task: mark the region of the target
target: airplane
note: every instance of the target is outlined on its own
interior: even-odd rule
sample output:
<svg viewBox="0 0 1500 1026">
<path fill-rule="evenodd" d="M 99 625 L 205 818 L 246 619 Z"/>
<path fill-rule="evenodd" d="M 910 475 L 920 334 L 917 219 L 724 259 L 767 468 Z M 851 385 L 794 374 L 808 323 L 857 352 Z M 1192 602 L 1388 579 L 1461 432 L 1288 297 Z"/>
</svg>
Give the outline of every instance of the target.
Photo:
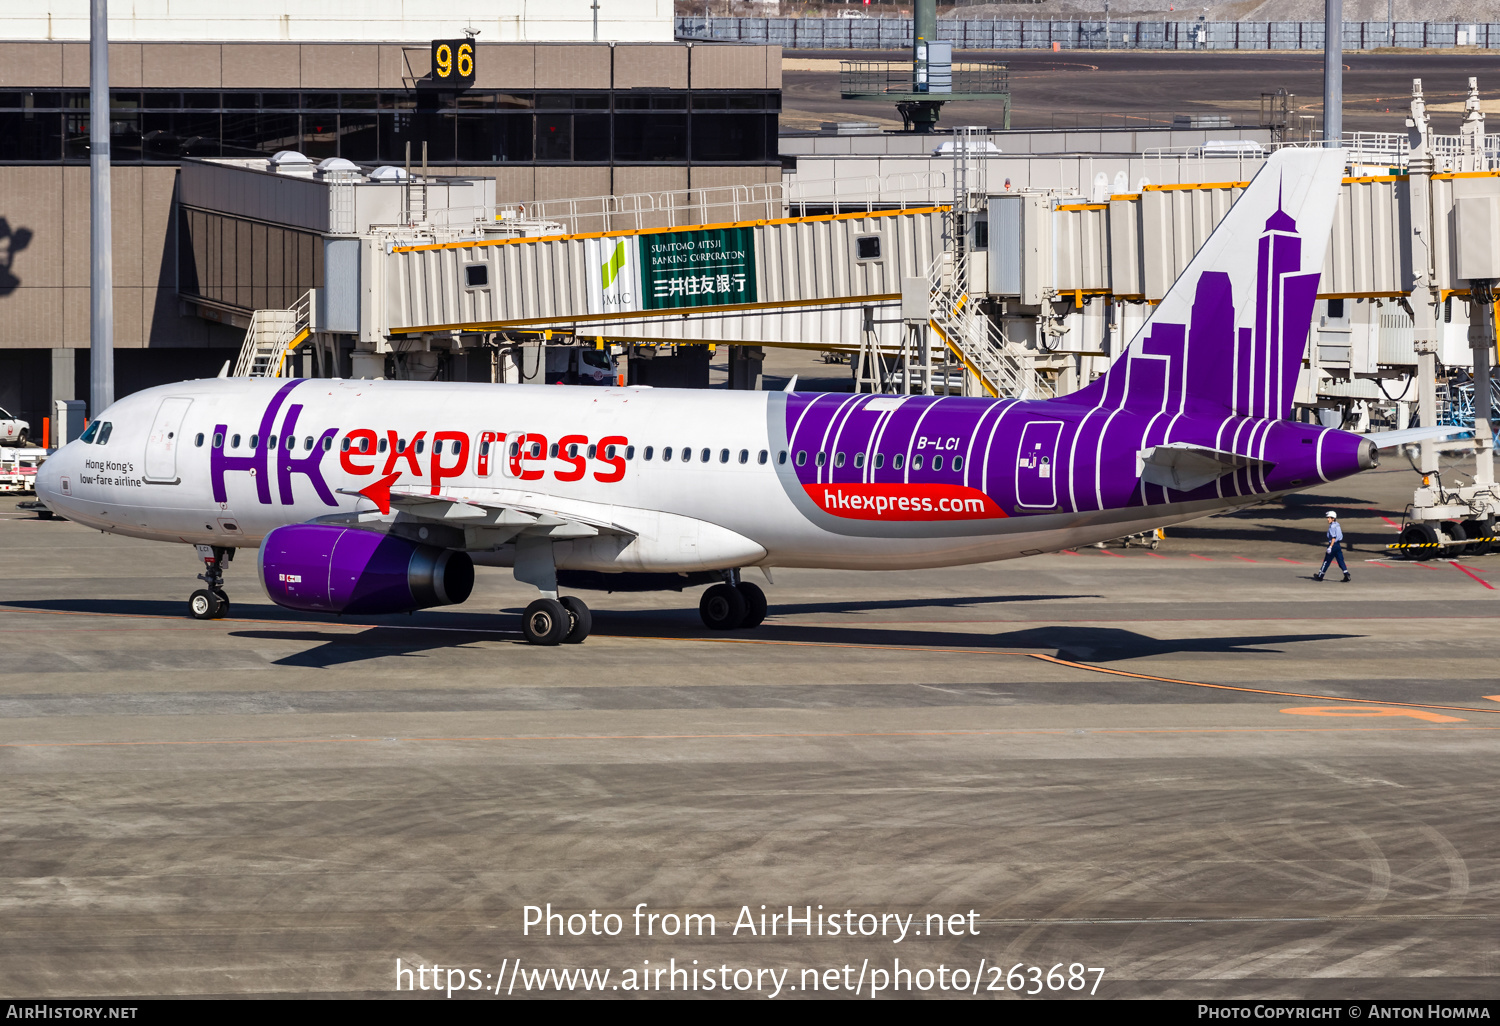
<svg viewBox="0 0 1500 1026">
<path fill-rule="evenodd" d="M 1342 149 L 1287 149 L 1273 154 L 1106 374 L 1075 393 L 1048 400 L 524 385 L 366 380 L 217 378 L 156 387 L 121 398 L 43 465 L 35 487 L 48 508 L 82 525 L 121 535 L 196 546 L 206 567 L 188 608 L 200 620 L 228 614 L 224 569 L 239 549 L 258 549 L 257 575 L 273 602 L 296 611 L 374 615 L 461 603 L 471 594 L 476 566 L 505 567 L 540 593 L 521 616 L 525 639 L 540 646 L 582 642 L 593 627 L 588 606 L 558 589 L 651 590 L 711 583 L 700 600 L 701 620 L 714 631 L 754 628 L 767 616 L 767 597 L 742 571 L 787 567 L 894 570 L 951 566 L 1054 552 L 1198 518 L 1345 477 L 1377 466 L 1378 444 L 1366 436 L 1289 420 L 1346 156 Z"/>
</svg>

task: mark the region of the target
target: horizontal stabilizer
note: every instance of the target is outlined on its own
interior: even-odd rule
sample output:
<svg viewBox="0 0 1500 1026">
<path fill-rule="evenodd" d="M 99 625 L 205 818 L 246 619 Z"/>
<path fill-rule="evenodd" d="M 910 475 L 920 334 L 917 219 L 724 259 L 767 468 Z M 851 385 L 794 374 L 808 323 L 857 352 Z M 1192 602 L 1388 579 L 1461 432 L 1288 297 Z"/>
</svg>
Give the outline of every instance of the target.
<svg viewBox="0 0 1500 1026">
<path fill-rule="evenodd" d="M 1420 427 L 1392 431 L 1367 433 L 1364 437 L 1373 442 L 1381 450 L 1393 449 L 1403 445 L 1412 444 L 1431 439 L 1472 438 L 1475 431 L 1471 426 L 1440 426 Z"/>
<path fill-rule="evenodd" d="M 1246 468 L 1267 468 L 1272 465 L 1267 461 L 1181 442 L 1160 445 L 1142 450 L 1138 457 L 1142 465 L 1142 478 L 1147 483 L 1180 491 L 1192 491 L 1235 471 Z"/>
</svg>

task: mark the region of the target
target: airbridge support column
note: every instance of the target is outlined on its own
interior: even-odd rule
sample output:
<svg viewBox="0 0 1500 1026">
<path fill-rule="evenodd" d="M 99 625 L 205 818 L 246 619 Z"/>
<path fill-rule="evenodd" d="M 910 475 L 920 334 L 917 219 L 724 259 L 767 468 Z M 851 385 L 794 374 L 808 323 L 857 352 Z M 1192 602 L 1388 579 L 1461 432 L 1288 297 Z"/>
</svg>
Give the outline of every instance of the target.
<svg viewBox="0 0 1500 1026">
<path fill-rule="evenodd" d="M 729 347 L 727 388 L 738 390 L 762 390 L 762 366 L 764 358 L 764 348 L 757 346 L 742 346 L 737 345 Z"/>
</svg>

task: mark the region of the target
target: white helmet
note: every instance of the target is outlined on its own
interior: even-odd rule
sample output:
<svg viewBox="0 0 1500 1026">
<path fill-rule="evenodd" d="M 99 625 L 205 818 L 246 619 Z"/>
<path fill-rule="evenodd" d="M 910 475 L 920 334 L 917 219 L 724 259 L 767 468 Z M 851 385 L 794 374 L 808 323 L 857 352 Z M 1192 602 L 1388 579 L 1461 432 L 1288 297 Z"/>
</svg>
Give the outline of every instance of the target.
<svg viewBox="0 0 1500 1026">
<path fill-rule="evenodd" d="M 1330 511 L 1325 512 L 1325 517 L 1329 519 L 1338 520 L 1338 514 L 1334 511 Z"/>
</svg>

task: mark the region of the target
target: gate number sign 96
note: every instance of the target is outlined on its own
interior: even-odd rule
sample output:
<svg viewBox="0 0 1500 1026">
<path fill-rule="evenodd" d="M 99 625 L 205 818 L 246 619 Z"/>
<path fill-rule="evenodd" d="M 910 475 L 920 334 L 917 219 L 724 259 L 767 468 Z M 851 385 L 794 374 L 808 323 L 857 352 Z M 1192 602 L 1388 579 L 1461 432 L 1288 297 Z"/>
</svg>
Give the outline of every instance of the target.
<svg viewBox="0 0 1500 1026">
<path fill-rule="evenodd" d="M 432 64 L 434 77 L 438 80 L 448 82 L 459 80 L 471 83 L 475 73 L 475 52 L 472 40 L 435 40 L 432 45 Z"/>
</svg>

